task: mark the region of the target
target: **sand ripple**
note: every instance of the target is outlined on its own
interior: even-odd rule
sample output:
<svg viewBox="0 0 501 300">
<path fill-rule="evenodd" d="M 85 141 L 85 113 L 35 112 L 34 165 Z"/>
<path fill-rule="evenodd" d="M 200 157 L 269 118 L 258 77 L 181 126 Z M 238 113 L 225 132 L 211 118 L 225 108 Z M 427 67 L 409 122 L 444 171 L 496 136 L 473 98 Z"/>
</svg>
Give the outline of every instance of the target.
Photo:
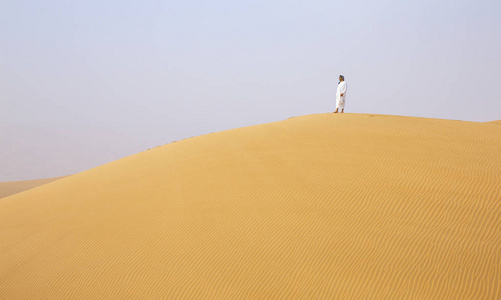
<svg viewBox="0 0 501 300">
<path fill-rule="evenodd" d="M 283 121 L 210 134 L 173 143 L 128 157 L 0 200 L 0 299 L 6 299 L 325 299 L 500 299 L 501 288 L 501 126 L 494 124 L 392 116 L 353 114 L 321 114 L 293 118 Z"/>
</svg>

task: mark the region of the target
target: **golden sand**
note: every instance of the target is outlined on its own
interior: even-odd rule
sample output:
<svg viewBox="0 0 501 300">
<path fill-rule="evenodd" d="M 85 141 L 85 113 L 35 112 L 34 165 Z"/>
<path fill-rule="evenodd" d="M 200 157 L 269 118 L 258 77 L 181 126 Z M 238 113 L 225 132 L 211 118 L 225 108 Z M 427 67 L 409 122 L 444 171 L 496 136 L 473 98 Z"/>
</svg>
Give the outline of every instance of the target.
<svg viewBox="0 0 501 300">
<path fill-rule="evenodd" d="M 487 124 L 496 125 L 501 125 L 501 120 L 497 120 L 497 121 L 486 122 Z"/>
<path fill-rule="evenodd" d="M 15 181 L 4 182 L 0 182 L 0 198 L 6 197 L 15 194 L 31 189 L 38 186 L 43 185 L 63 178 L 66 176 L 61 176 L 63 177 L 58 177 L 42 179 L 33 180 Z"/>
<path fill-rule="evenodd" d="M 292 118 L 284 121 L 230 130 L 183 140 L 137 154 L 0 200 L 0 299 L 377 299 L 499 299 L 501 292 L 501 127 L 496 124 L 365 114 L 320 114 Z"/>
</svg>

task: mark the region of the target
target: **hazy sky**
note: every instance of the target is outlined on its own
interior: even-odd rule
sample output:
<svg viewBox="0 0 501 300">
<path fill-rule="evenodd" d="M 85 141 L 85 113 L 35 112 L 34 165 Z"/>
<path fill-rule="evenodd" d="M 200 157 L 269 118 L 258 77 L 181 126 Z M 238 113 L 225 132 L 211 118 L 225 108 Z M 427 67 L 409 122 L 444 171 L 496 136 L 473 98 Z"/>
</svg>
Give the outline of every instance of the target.
<svg viewBox="0 0 501 300">
<path fill-rule="evenodd" d="M 348 87 L 345 112 L 387 114 L 478 121 L 501 120 L 501 1 L 441 1 L 278 1 L 274 0 L 256 1 L 221 0 L 205 1 L 116 1 L 89 0 L 81 1 L 25 1 L 5 0 L 0 2 L 0 182 L 50 177 L 72 174 L 176 140 L 227 129 L 281 120 L 295 116 L 333 111 L 338 74 L 344 74 Z"/>
</svg>

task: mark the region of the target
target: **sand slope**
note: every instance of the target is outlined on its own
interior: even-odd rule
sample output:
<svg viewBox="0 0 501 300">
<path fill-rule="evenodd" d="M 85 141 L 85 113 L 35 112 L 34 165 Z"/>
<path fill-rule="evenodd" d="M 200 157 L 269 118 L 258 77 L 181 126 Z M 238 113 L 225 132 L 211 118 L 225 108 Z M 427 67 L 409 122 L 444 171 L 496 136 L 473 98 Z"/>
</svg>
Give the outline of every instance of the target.
<svg viewBox="0 0 501 300">
<path fill-rule="evenodd" d="M 143 152 L 0 200 L 0 299 L 134 299 L 376 299 L 499 299 L 501 290 L 501 126 L 470 122 L 362 114 L 320 114 L 292 118 L 284 121 L 220 132 L 188 139 Z"/>
<path fill-rule="evenodd" d="M 486 124 L 495 125 L 501 125 L 501 120 L 498 120 L 494 121 L 486 122 Z"/>
<path fill-rule="evenodd" d="M 61 176 L 63 177 L 58 177 L 42 179 L 32 180 L 16 181 L 4 182 L 0 182 L 0 198 L 1 198 L 25 191 L 36 187 L 42 185 L 64 178 L 66 176 Z"/>
</svg>

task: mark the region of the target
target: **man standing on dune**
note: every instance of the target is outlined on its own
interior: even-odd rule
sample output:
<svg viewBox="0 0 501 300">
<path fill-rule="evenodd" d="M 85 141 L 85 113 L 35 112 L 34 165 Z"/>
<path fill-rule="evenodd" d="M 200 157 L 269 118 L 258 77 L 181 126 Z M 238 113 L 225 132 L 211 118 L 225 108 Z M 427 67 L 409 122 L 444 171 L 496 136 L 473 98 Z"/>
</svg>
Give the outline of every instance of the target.
<svg viewBox="0 0 501 300">
<path fill-rule="evenodd" d="M 339 77 L 339 81 L 336 94 L 336 109 L 333 113 L 338 113 L 340 108 L 341 108 L 341 113 L 344 113 L 345 100 L 347 88 L 346 82 L 344 81 L 344 77 L 345 76 L 341 75 Z"/>
</svg>

